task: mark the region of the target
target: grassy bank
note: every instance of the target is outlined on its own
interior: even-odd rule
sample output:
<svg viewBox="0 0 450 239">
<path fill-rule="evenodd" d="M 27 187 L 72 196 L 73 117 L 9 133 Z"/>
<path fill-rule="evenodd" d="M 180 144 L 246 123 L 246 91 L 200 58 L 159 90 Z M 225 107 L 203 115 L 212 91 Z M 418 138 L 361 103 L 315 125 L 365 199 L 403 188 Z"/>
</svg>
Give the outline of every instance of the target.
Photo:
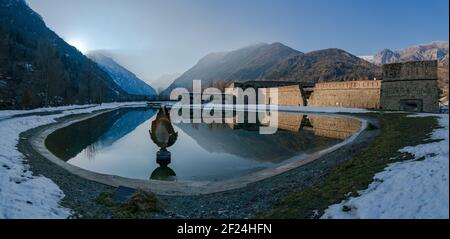
<svg viewBox="0 0 450 239">
<path fill-rule="evenodd" d="M 388 164 L 404 160 L 409 160 L 414 157 L 409 154 L 399 152 L 400 149 L 406 146 L 413 146 L 422 143 L 427 140 L 429 133 L 433 130 L 439 127 L 437 120 L 433 117 L 406 117 L 406 114 L 395 114 L 370 114 L 366 116 L 376 118 L 379 120 L 382 131 L 369 148 L 355 155 L 352 159 L 341 164 L 324 175 L 322 180 L 318 183 L 304 190 L 289 193 L 278 201 L 270 211 L 258 213 L 258 217 L 265 218 L 316 218 L 320 217 L 328 206 L 340 202 L 350 196 L 357 196 L 359 191 L 367 188 L 372 181 L 375 174 L 382 171 Z"/>
</svg>

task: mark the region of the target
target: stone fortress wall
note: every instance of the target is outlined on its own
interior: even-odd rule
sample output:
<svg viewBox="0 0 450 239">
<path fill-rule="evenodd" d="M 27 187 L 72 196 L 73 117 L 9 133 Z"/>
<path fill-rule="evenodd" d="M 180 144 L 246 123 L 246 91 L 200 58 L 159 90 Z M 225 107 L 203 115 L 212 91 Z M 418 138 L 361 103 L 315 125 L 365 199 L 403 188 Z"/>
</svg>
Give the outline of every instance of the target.
<svg viewBox="0 0 450 239">
<path fill-rule="evenodd" d="M 287 106 L 306 106 L 306 98 L 304 94 L 303 90 L 301 86 L 297 84 L 298 85 L 284 86 L 272 88 L 266 88 L 267 91 L 265 95 L 265 104 L 271 105 L 269 104 L 271 104 Z M 270 92 L 274 93 L 274 90 L 277 90 L 278 97 L 272 97 Z"/>
<path fill-rule="evenodd" d="M 314 90 L 308 102 L 308 106 L 318 106 L 341 107 L 392 110 L 435 113 L 439 112 L 439 90 L 437 81 L 438 75 L 438 65 L 437 61 L 418 61 L 416 62 L 410 62 L 389 64 L 383 65 L 383 80 L 339 82 L 319 83 L 315 85 Z"/>
<path fill-rule="evenodd" d="M 294 82 L 258 81 L 238 82 L 231 85 L 230 88 L 240 87 L 245 88 L 253 88 L 256 90 L 263 88 L 270 90 L 278 89 L 278 99 L 268 96 L 271 94 L 266 94 L 264 99 L 266 104 L 273 104 L 281 106 L 306 106 L 337 107 L 394 110 L 417 112 L 426 112 L 435 113 L 439 112 L 439 90 L 437 81 L 438 61 L 418 61 L 383 65 L 383 80 L 371 80 L 321 83 L 314 84 L 310 83 Z"/>
<path fill-rule="evenodd" d="M 381 80 L 367 80 L 365 81 L 335 82 L 319 83 L 315 85 L 314 90 L 308 102 L 308 106 L 337 107 L 357 108 L 376 109 L 380 109 L 380 96 Z"/>
</svg>

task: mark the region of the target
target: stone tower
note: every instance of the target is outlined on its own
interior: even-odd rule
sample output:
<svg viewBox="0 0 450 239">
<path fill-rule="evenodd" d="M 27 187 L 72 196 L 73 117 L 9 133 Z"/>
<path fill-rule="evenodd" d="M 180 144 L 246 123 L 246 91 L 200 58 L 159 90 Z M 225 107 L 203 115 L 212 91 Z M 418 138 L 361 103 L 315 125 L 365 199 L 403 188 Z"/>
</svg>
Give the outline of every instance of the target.
<svg viewBox="0 0 450 239">
<path fill-rule="evenodd" d="M 383 65 L 383 81 L 381 85 L 381 94 L 380 105 L 383 110 L 397 110 L 417 112 L 426 112 L 435 113 L 439 112 L 439 92 L 437 80 L 437 73 L 438 65 L 437 61 L 418 61 L 416 62 L 412 62 L 389 64 Z"/>
</svg>

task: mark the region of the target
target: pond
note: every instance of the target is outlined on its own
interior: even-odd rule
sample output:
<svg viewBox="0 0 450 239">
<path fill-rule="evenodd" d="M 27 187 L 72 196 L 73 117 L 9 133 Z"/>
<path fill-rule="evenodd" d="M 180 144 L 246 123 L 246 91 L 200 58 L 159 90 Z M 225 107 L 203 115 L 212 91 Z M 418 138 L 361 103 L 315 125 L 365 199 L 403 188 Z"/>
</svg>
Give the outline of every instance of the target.
<svg viewBox="0 0 450 239">
<path fill-rule="evenodd" d="M 275 134 L 260 134 L 258 129 L 262 123 L 225 123 L 221 124 L 191 123 L 172 123 L 168 114 L 162 110 L 151 108 L 127 108 L 104 113 L 57 130 L 48 136 L 45 143 L 47 148 L 56 156 L 72 165 L 94 172 L 136 179 L 147 179 L 181 181 L 216 181 L 234 178 L 296 160 L 302 160 L 307 155 L 330 147 L 348 138 L 360 128 L 360 122 L 354 119 L 320 115 L 306 115 L 278 112 L 278 128 Z"/>
</svg>

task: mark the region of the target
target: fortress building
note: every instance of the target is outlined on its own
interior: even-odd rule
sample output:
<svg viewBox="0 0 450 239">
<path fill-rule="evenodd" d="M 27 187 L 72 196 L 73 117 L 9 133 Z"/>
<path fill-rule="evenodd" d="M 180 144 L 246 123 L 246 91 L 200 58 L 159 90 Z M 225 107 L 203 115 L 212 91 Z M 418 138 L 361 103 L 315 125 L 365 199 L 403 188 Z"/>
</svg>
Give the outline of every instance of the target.
<svg viewBox="0 0 450 239">
<path fill-rule="evenodd" d="M 268 90 L 264 96 L 264 104 L 273 104 L 287 106 L 306 106 L 309 98 L 313 90 L 315 84 L 307 82 L 281 81 L 248 81 L 246 82 L 234 82 L 228 86 L 229 89 L 242 88 L 240 89 L 245 90 L 249 88 L 253 88 L 258 95 L 258 89 L 263 89 Z M 269 92 L 270 92 L 276 89 L 279 96 L 276 99 L 270 96 Z"/>
<path fill-rule="evenodd" d="M 437 80 L 437 70 L 438 65 L 437 61 L 422 61 L 418 62 L 412 62 L 383 65 L 383 81 L 381 85 L 381 109 L 386 110 L 396 110 L 420 112 L 439 112 L 439 90 Z"/>
<path fill-rule="evenodd" d="M 416 62 L 412 62 L 389 64 L 383 65 L 383 80 L 372 80 L 318 83 L 317 84 L 293 82 L 260 81 L 238 82 L 231 84 L 229 87 L 233 88 L 238 87 L 245 89 L 251 87 L 257 90 L 261 88 L 265 88 L 269 90 L 277 89 L 278 93 L 278 99 L 274 100 L 267 96 L 265 98 L 265 104 L 276 104 L 282 106 L 304 106 L 337 107 L 390 110 L 397 111 L 424 112 L 436 113 L 439 112 L 439 92 L 437 80 L 437 72 L 438 66 L 437 61 L 420 61 Z"/>
</svg>

